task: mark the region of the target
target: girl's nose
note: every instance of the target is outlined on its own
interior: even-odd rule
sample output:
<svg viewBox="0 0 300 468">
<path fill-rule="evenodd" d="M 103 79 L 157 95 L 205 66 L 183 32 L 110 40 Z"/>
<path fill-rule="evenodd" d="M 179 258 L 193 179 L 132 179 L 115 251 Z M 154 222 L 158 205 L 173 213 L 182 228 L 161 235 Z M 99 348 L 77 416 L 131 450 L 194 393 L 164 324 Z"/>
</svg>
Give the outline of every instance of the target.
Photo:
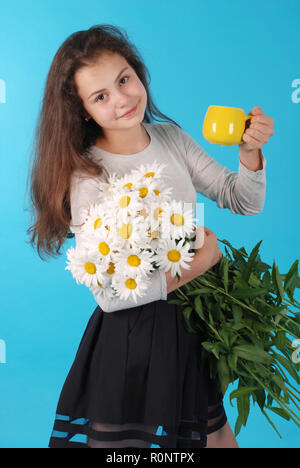
<svg viewBox="0 0 300 468">
<path fill-rule="evenodd" d="M 115 93 L 115 100 L 117 106 L 121 107 L 123 106 L 126 107 L 126 103 L 128 102 L 128 98 L 125 94 L 123 90 L 117 90 Z"/>
</svg>

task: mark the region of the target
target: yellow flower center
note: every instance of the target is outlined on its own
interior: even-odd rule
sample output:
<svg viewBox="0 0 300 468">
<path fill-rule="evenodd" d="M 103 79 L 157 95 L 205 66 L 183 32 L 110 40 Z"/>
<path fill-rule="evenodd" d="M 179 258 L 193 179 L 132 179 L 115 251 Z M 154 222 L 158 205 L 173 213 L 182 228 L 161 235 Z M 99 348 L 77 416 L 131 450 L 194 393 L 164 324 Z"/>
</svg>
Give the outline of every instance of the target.
<svg viewBox="0 0 300 468">
<path fill-rule="evenodd" d="M 153 190 L 156 195 L 158 196 L 160 193 L 160 191 L 156 189 Z"/>
<path fill-rule="evenodd" d="M 126 195 L 122 197 L 121 197 L 119 201 L 119 204 L 121 208 L 124 208 L 128 206 L 130 202 L 130 197 Z"/>
<path fill-rule="evenodd" d="M 146 177 L 154 177 L 155 173 L 153 172 L 149 172 L 143 175 Z"/>
<path fill-rule="evenodd" d="M 174 249 L 168 252 L 168 256 L 167 254 L 169 260 L 173 262 L 178 262 L 180 260 L 181 256 L 180 252 L 178 250 Z"/>
<path fill-rule="evenodd" d="M 151 231 L 153 232 L 148 232 L 148 237 L 152 237 L 150 238 L 155 239 L 159 237 L 159 231 Z"/>
<path fill-rule="evenodd" d="M 131 266 L 139 266 L 141 262 L 140 258 L 136 255 L 130 255 L 127 260 L 128 264 Z"/>
<path fill-rule="evenodd" d="M 177 213 L 175 213 L 171 215 L 170 219 L 172 224 L 177 225 L 175 226 L 180 226 L 184 224 L 184 220 L 183 216 Z"/>
<path fill-rule="evenodd" d="M 126 287 L 130 289 L 134 289 L 138 286 L 137 285 L 136 281 L 132 278 L 128 278 L 125 283 Z"/>
<path fill-rule="evenodd" d="M 90 262 L 86 262 L 84 266 L 85 271 L 90 274 L 95 274 L 96 272 L 96 268 L 95 264 Z"/>
<path fill-rule="evenodd" d="M 130 190 L 132 186 L 132 183 L 128 183 L 124 185 L 123 188 L 128 187 Z"/>
<path fill-rule="evenodd" d="M 144 209 L 143 209 L 139 211 L 139 214 L 145 218 L 149 215 L 148 214 L 146 210 Z"/>
<path fill-rule="evenodd" d="M 148 193 L 148 189 L 145 187 L 144 187 L 140 189 L 139 192 L 139 196 L 142 198 L 146 197 L 147 193 Z"/>
<path fill-rule="evenodd" d="M 110 229 L 109 225 L 107 225 L 104 227 L 108 230 L 110 230 Z"/>
<path fill-rule="evenodd" d="M 94 228 L 95 230 L 101 227 L 102 223 L 102 219 L 100 218 L 99 218 L 95 220 L 94 224 Z"/>
<path fill-rule="evenodd" d="M 98 281 L 97 282 L 98 286 L 102 288 L 103 288 L 102 284 Z"/>
<path fill-rule="evenodd" d="M 109 268 L 105 271 L 109 274 L 113 274 L 115 270 L 114 268 L 114 264 L 115 263 L 111 262 L 109 264 Z"/>
<path fill-rule="evenodd" d="M 110 252 L 110 248 L 107 243 L 103 241 L 104 242 L 100 242 L 98 246 L 99 251 L 101 254 L 106 256 Z"/>
<path fill-rule="evenodd" d="M 120 235 L 123 239 L 128 239 L 132 233 L 133 228 L 131 224 L 123 224 L 121 228 L 119 229 Z"/>
<path fill-rule="evenodd" d="M 164 210 L 159 207 L 155 209 L 154 212 L 154 217 L 157 221 L 158 219 L 160 216 L 160 215 Z"/>
</svg>

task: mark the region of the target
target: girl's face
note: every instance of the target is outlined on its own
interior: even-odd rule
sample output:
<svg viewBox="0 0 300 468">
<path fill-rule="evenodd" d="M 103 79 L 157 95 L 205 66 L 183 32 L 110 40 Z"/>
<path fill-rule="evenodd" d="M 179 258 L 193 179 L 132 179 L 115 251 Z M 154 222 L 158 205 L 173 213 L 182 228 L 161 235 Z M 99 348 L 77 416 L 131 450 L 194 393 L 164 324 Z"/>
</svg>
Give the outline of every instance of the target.
<svg viewBox="0 0 300 468">
<path fill-rule="evenodd" d="M 139 125 L 143 119 L 147 103 L 147 94 L 145 89 L 134 70 L 128 63 L 124 57 L 116 53 L 106 53 L 101 55 L 95 64 L 83 67 L 75 73 L 75 81 L 78 93 L 82 101 L 87 114 L 87 118 L 92 118 L 105 130 L 115 130 L 133 127 Z M 137 106 L 137 108 L 133 115 L 122 117 L 126 112 Z"/>
</svg>

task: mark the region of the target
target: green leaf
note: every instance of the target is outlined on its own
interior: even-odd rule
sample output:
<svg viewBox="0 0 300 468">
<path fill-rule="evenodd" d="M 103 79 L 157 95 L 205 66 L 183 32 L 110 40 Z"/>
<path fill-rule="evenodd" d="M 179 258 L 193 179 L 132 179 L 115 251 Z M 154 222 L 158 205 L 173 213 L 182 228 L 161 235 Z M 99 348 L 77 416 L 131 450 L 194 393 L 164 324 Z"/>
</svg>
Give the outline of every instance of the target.
<svg viewBox="0 0 300 468">
<path fill-rule="evenodd" d="M 168 303 L 183 306 L 181 305 L 186 305 L 189 304 L 185 302 L 181 299 L 171 299 L 173 300 L 168 300 Z"/>
<path fill-rule="evenodd" d="M 266 400 L 265 394 L 265 390 L 261 388 L 260 388 L 253 393 L 255 394 L 251 396 L 254 398 L 257 403 L 262 411 L 265 405 L 265 398 Z"/>
<path fill-rule="evenodd" d="M 286 343 L 286 339 L 285 332 L 283 331 L 278 331 L 275 336 L 274 340 L 273 341 L 275 346 L 281 351 L 283 350 Z"/>
<path fill-rule="evenodd" d="M 294 295 L 294 291 L 297 286 L 299 280 L 298 271 L 298 260 L 296 260 L 291 267 L 284 279 L 284 289 L 287 293 L 288 297 L 292 300 Z"/>
<path fill-rule="evenodd" d="M 282 282 L 278 268 L 277 268 L 275 260 L 274 260 L 273 264 L 272 273 L 273 286 L 274 286 L 280 299 L 283 300 L 284 298 L 284 290 L 282 284 Z"/>
<path fill-rule="evenodd" d="M 201 319 L 205 321 L 205 315 L 203 309 L 201 300 L 200 296 L 197 296 L 194 301 L 194 306 L 197 314 Z"/>
<path fill-rule="evenodd" d="M 267 293 L 266 289 L 243 288 L 241 289 L 236 289 L 232 291 L 232 296 L 238 299 L 247 298 L 257 297 L 258 295 L 262 295 Z"/>
<path fill-rule="evenodd" d="M 228 363 L 233 372 L 237 373 L 237 362 L 238 358 L 237 355 L 233 354 L 229 354 L 228 357 Z"/>
<path fill-rule="evenodd" d="M 222 260 L 223 262 L 223 278 L 224 288 L 227 294 L 228 292 L 228 274 L 229 264 L 227 260 L 223 258 Z"/>
<path fill-rule="evenodd" d="M 246 267 L 243 272 L 242 277 L 244 280 L 244 281 L 248 282 L 249 278 L 253 268 L 254 263 L 258 254 L 259 248 L 262 242 L 262 240 L 258 242 L 251 252 L 247 263 Z"/>
<path fill-rule="evenodd" d="M 221 242 L 228 246 L 232 251 L 234 258 L 238 260 L 242 260 L 245 258 L 243 257 L 248 257 L 248 255 L 246 253 L 244 248 L 238 249 L 234 248 L 227 240 L 223 239 L 224 240 L 218 239 Z"/>
<path fill-rule="evenodd" d="M 236 420 L 234 431 L 236 437 L 239 434 L 242 426 L 242 419 L 240 415 L 241 414 L 239 414 Z"/>
<path fill-rule="evenodd" d="M 232 313 L 234 318 L 234 322 L 238 324 L 241 322 L 243 315 L 243 311 L 239 305 L 235 304 L 233 304 L 232 307 Z"/>
<path fill-rule="evenodd" d="M 266 271 L 264 275 L 262 280 L 263 286 L 269 290 L 273 290 L 272 286 L 271 275 L 269 271 Z"/>
<path fill-rule="evenodd" d="M 191 327 L 190 322 L 190 317 L 193 310 L 193 308 L 189 306 L 182 311 L 184 318 L 186 326 L 188 331 L 192 333 L 196 333 L 194 329 Z"/>
<path fill-rule="evenodd" d="M 245 426 L 249 415 L 250 407 L 250 399 L 249 394 L 245 394 L 237 397 L 237 406 L 240 418 L 243 425 Z"/>
<path fill-rule="evenodd" d="M 237 398 L 241 396 L 248 395 L 255 391 L 259 389 L 259 387 L 255 386 L 243 386 L 245 387 L 241 387 L 235 390 L 230 393 L 230 403 L 232 407 L 232 399 Z"/>
<path fill-rule="evenodd" d="M 282 408 L 274 407 L 267 405 L 265 407 L 288 421 L 290 420 L 290 416 L 287 411 L 286 411 Z"/>
<path fill-rule="evenodd" d="M 222 343 L 218 342 L 214 343 L 208 342 L 202 342 L 201 344 L 203 348 L 207 350 L 208 352 L 213 353 L 216 358 L 219 359 L 219 357 L 220 353 L 224 351 L 224 347 Z"/>
<path fill-rule="evenodd" d="M 273 357 L 263 350 L 250 345 L 238 345 L 233 348 L 233 352 L 239 357 L 246 360 L 261 363 L 269 363 L 273 361 Z"/>
<path fill-rule="evenodd" d="M 229 384 L 231 380 L 230 379 L 230 375 L 228 366 L 224 355 L 221 355 L 218 361 L 217 362 L 217 367 L 220 384 L 222 394 L 225 394 Z"/>
</svg>

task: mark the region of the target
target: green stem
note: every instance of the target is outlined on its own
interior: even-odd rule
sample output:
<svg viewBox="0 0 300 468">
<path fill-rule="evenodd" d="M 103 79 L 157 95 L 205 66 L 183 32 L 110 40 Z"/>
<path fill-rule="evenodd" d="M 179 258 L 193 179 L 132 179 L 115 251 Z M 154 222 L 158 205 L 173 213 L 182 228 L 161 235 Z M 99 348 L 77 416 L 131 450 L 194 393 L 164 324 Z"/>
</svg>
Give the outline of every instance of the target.
<svg viewBox="0 0 300 468">
<path fill-rule="evenodd" d="M 294 390 L 298 393 L 300 393 L 298 389 L 293 386 L 289 381 L 285 382 L 291 387 L 294 389 L 292 390 Z M 300 399 L 298 397 L 297 398 L 300 402 Z M 295 396 L 296 398 L 296 395 Z"/>
<path fill-rule="evenodd" d="M 248 258 L 249 256 L 244 252 L 243 252 L 240 250 L 236 248 L 233 249 L 238 252 L 244 257 Z M 222 243 L 228 247 L 228 245 L 220 239 L 218 237 L 217 240 Z"/>
<path fill-rule="evenodd" d="M 288 303 L 288 304 L 293 306 L 299 309 L 300 309 L 300 303 L 294 299 L 294 300 L 296 303 L 296 304 L 285 298 L 283 302 L 284 303 Z"/>
<path fill-rule="evenodd" d="M 206 327 L 207 325 L 212 331 L 213 329 L 213 331 L 218 338 L 223 344 L 224 342 L 224 341 L 217 331 L 218 330 L 216 330 L 208 323 L 206 323 Z"/>
<path fill-rule="evenodd" d="M 251 374 L 254 379 L 266 390 L 279 405 L 282 408 L 288 412 L 291 418 L 298 427 L 300 427 L 300 419 L 297 415 L 297 414 L 292 411 L 280 398 L 276 397 L 270 389 L 268 389 L 258 377 L 243 363 L 241 363 L 241 364 L 248 373 Z M 298 418 L 299 422 L 297 420 Z"/>
<path fill-rule="evenodd" d="M 245 308 L 248 309 L 257 315 L 261 317 L 263 317 L 263 315 L 259 312 L 257 310 L 253 309 L 247 305 L 243 303 L 226 292 L 226 291 L 216 287 L 208 281 L 206 280 L 201 280 L 204 284 L 205 285 L 209 286 L 214 289 L 225 295 L 230 298 L 233 302 L 235 302 Z M 200 286 L 204 286 L 202 285 L 200 284 Z"/>
<path fill-rule="evenodd" d="M 299 411 L 300 409 L 300 408 L 298 404 L 295 400 L 294 398 L 294 394 L 295 393 L 291 392 L 292 391 L 288 389 L 289 397 L 292 401 L 295 406 L 296 406 Z"/>
<path fill-rule="evenodd" d="M 282 438 L 282 437 L 277 429 L 275 425 L 269 417 L 264 409 L 261 409 L 262 412 L 272 426 L 280 438 Z"/>
<path fill-rule="evenodd" d="M 275 325 L 275 328 L 277 328 L 277 327 L 281 329 L 281 330 L 286 332 L 288 334 L 292 336 L 297 339 L 300 339 L 300 336 L 297 336 L 293 334 L 290 330 L 288 330 L 280 325 L 281 324 L 276 323 L 278 324 L 274 324 L 274 322 L 270 322 L 274 325 Z"/>
<path fill-rule="evenodd" d="M 286 315 L 282 312 L 277 313 L 288 320 L 287 321 L 292 323 L 297 326 L 299 326 L 299 323 L 295 322 L 291 317 Z M 258 297 L 257 296 L 256 300 L 261 303 L 265 305 L 263 306 L 270 307 L 272 310 L 274 306 L 268 303 L 262 299 Z M 288 308 L 288 311 L 293 313 L 293 311 L 290 311 Z"/>
<path fill-rule="evenodd" d="M 180 287 L 176 289 L 175 292 L 177 292 L 181 294 L 184 298 L 186 300 L 189 302 L 190 302 L 190 300 L 184 293 Z"/>
<path fill-rule="evenodd" d="M 290 383 L 285 373 L 277 361 L 276 360 L 276 365 L 284 380 L 285 384 L 289 384 L 296 392 L 300 394 L 299 390 L 298 390 L 291 384 Z M 288 390 L 300 403 L 300 398 L 293 392 L 289 389 Z"/>
</svg>

